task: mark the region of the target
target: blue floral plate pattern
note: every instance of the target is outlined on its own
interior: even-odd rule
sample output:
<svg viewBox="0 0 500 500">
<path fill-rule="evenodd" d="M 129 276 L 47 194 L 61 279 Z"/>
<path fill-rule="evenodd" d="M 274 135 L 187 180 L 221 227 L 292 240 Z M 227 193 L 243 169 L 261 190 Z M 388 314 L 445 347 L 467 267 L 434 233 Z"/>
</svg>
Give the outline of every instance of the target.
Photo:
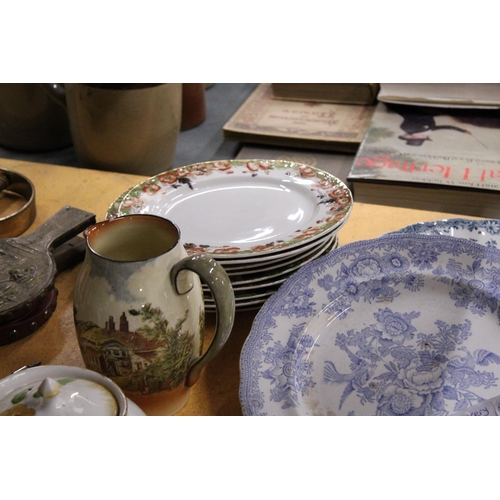
<svg viewBox="0 0 500 500">
<path fill-rule="evenodd" d="M 286 281 L 274 295 L 269 298 L 257 315 L 243 347 L 240 362 L 240 401 L 244 415 L 448 415 L 500 394 L 500 251 L 463 239 L 444 235 L 392 234 L 346 245 L 304 266 Z"/>
<path fill-rule="evenodd" d="M 413 224 L 394 232 L 395 233 L 430 234 L 435 234 L 446 235 L 468 239 L 487 246 L 495 248 L 500 248 L 500 220 L 495 219 L 475 220 L 463 218 L 452 218 L 429 222 L 421 222 Z"/>
</svg>

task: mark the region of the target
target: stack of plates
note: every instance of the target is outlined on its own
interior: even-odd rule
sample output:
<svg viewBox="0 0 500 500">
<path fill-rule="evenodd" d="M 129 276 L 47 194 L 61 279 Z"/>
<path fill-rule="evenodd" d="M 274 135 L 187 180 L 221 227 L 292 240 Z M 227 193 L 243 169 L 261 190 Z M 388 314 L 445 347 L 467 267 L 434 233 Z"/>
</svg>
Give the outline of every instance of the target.
<svg viewBox="0 0 500 500">
<path fill-rule="evenodd" d="M 259 307 L 279 288 L 284 281 L 303 265 L 330 251 L 338 246 L 338 238 L 336 233 L 322 238 L 317 241 L 302 245 L 283 252 L 255 257 L 235 259 L 221 259 L 218 254 L 217 260 L 222 264 L 229 276 L 234 290 L 236 307 L 240 310 Z M 207 310 L 215 310 L 214 301 L 207 288 L 203 284 L 205 296 L 205 306 Z"/>
<path fill-rule="evenodd" d="M 204 254 L 215 259 L 223 265 L 232 282 L 237 310 L 256 308 L 262 305 L 288 277 L 305 264 L 337 247 L 338 243 L 338 232 L 348 219 L 353 203 L 351 193 L 345 184 L 333 175 L 313 167 L 289 161 L 273 160 L 227 160 L 196 164 L 161 173 L 135 186 L 117 199 L 108 210 L 107 219 L 133 214 L 144 213 L 162 216 L 174 222 L 180 229 L 181 237 L 188 254 Z M 205 288 L 206 310 L 215 310 L 215 305 L 209 291 Z"/>
</svg>

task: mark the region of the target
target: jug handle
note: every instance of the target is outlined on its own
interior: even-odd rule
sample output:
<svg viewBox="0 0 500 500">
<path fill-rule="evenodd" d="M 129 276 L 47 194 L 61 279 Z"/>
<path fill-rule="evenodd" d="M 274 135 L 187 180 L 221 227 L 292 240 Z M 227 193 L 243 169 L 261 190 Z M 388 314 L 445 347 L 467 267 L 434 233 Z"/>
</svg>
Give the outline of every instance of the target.
<svg viewBox="0 0 500 500">
<path fill-rule="evenodd" d="M 208 286 L 213 295 L 216 307 L 216 326 L 214 338 L 205 353 L 193 361 L 188 371 L 185 384 L 188 388 L 194 385 L 199 378 L 203 369 L 220 351 L 225 344 L 230 334 L 234 323 L 235 307 L 235 301 L 234 294 L 230 280 L 226 272 L 218 262 L 211 258 L 201 255 L 187 256 L 172 267 L 171 274 L 171 278 L 177 293 L 181 294 L 177 285 L 177 277 L 181 270 L 190 270 L 196 273 Z"/>
<path fill-rule="evenodd" d="M 39 83 L 41 87 L 48 96 L 58 104 L 62 106 L 65 109 L 67 109 L 66 97 L 66 93 L 65 89 L 61 84 L 55 83 Z"/>
</svg>

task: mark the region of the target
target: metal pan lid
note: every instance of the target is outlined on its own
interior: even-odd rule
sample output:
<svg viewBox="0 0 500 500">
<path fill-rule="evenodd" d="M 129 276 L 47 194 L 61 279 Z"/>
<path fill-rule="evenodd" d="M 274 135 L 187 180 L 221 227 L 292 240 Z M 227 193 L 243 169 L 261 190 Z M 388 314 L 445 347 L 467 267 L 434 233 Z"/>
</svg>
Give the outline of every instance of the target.
<svg viewBox="0 0 500 500">
<path fill-rule="evenodd" d="M 35 193 L 35 188 L 29 179 L 18 173 L 0 168 L 0 197 L 2 194 L 16 195 L 20 196 L 25 202 L 22 206 L 7 215 L 0 217 L 0 237 L 3 238 L 18 236 L 28 229 L 33 222 L 36 216 Z"/>
</svg>

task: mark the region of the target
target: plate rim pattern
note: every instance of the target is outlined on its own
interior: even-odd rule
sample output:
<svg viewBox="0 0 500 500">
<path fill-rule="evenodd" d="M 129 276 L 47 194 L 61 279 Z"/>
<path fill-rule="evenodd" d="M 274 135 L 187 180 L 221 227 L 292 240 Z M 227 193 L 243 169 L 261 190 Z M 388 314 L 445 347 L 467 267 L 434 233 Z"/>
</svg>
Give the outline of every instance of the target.
<svg viewBox="0 0 500 500">
<path fill-rule="evenodd" d="M 306 179 L 315 180 L 315 187 L 318 191 L 319 203 L 328 208 L 323 219 L 316 221 L 316 225 L 302 229 L 300 233 L 293 235 L 288 235 L 287 239 L 263 245 L 240 249 L 227 246 L 211 248 L 202 242 L 183 242 L 188 254 L 203 253 L 222 260 L 272 254 L 293 248 L 312 241 L 337 229 L 349 216 L 353 206 L 353 199 L 351 191 L 344 182 L 332 174 L 317 168 L 296 162 L 285 160 L 256 160 L 234 159 L 202 162 L 161 172 L 137 184 L 121 195 L 110 205 L 106 214 L 107 219 L 140 212 L 140 207 L 135 206 L 130 200 L 137 200 L 142 194 L 151 192 L 153 195 L 161 189 L 170 186 L 174 189 L 190 186 L 195 182 L 215 173 L 221 175 L 234 173 L 234 169 L 247 169 L 250 176 L 263 175 L 274 170 L 282 170 L 286 176 L 293 173 Z M 127 201 L 129 197 L 129 206 L 123 206 Z"/>
</svg>

